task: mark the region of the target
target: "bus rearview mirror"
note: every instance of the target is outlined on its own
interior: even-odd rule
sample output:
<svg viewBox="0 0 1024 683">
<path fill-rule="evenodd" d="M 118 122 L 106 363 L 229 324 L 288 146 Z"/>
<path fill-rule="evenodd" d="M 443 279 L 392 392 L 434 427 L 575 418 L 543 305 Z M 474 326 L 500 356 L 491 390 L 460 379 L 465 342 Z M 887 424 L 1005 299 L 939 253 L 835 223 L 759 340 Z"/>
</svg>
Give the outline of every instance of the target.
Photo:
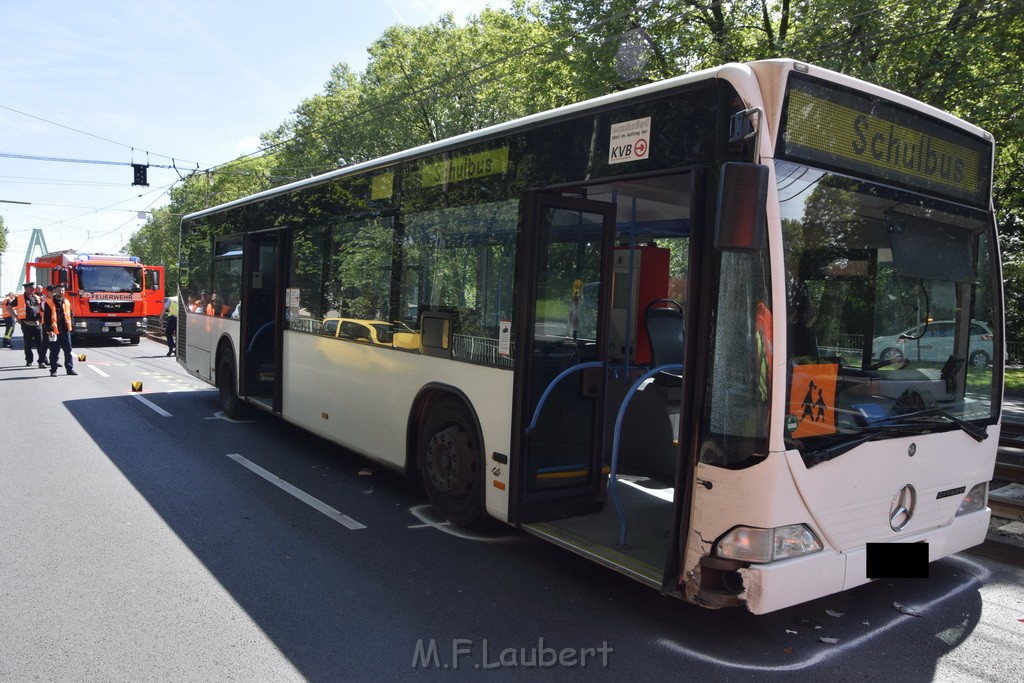
<svg viewBox="0 0 1024 683">
<path fill-rule="evenodd" d="M 766 205 L 769 174 L 767 165 L 736 162 L 727 162 L 721 167 L 715 227 L 715 248 L 721 251 L 751 253 L 762 248 L 766 217 Z"/>
</svg>

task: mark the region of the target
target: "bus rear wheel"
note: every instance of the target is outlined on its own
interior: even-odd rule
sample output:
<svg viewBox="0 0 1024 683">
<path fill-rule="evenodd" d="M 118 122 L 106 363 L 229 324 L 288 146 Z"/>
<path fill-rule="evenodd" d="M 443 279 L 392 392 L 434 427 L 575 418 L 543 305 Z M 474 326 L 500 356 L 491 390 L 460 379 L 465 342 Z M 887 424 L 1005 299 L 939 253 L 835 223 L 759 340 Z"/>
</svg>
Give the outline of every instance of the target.
<svg viewBox="0 0 1024 683">
<path fill-rule="evenodd" d="M 221 411 L 228 417 L 234 419 L 243 417 L 244 409 L 244 404 L 237 394 L 235 364 L 233 355 L 229 349 L 225 348 L 220 354 L 217 366 L 216 381 Z"/>
<path fill-rule="evenodd" d="M 460 403 L 450 398 L 432 407 L 420 432 L 418 463 L 422 480 L 430 502 L 445 519 L 458 526 L 472 526 L 483 519 L 481 472 L 482 460 L 480 445 L 474 424 Z"/>
</svg>

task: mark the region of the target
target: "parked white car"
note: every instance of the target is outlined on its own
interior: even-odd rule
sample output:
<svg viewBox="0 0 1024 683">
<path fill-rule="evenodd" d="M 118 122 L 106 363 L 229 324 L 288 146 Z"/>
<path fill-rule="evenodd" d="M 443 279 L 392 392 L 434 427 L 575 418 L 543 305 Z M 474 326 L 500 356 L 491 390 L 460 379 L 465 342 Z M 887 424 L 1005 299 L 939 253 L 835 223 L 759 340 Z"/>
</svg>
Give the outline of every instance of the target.
<svg viewBox="0 0 1024 683">
<path fill-rule="evenodd" d="M 954 351 L 955 321 L 931 321 L 927 325 L 923 323 L 894 336 L 885 336 L 875 337 L 873 341 L 873 356 L 882 362 L 893 363 L 905 358 L 911 361 L 920 361 L 944 363 Z M 983 368 L 989 365 L 993 356 L 992 339 L 992 331 L 988 324 L 972 320 L 970 324 L 970 335 L 967 360 L 974 367 Z"/>
</svg>

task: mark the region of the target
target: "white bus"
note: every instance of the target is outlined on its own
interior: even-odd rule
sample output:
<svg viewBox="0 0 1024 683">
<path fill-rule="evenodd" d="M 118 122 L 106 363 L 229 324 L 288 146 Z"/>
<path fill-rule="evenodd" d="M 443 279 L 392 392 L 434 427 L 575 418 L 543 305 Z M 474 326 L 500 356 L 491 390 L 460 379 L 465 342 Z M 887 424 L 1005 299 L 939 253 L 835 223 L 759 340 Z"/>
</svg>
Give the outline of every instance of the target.
<svg viewBox="0 0 1024 683">
<path fill-rule="evenodd" d="M 987 132 L 902 95 L 790 59 L 729 65 L 620 92 L 355 165 L 188 215 L 182 221 L 178 361 L 192 374 L 216 385 L 226 414 L 259 408 L 374 460 L 419 478 L 438 513 L 460 526 L 495 517 L 675 596 L 710 607 L 740 605 L 760 614 L 854 587 L 896 569 L 919 571 L 930 562 L 983 542 L 988 524 L 987 491 L 998 443 L 1004 340 L 1001 277 L 991 193 L 994 142 Z M 880 356 L 873 339 L 927 326 L 934 319 L 952 336 L 946 355 Z M 995 363 L 971 362 L 976 320 L 992 331 L 984 346 Z"/>
</svg>

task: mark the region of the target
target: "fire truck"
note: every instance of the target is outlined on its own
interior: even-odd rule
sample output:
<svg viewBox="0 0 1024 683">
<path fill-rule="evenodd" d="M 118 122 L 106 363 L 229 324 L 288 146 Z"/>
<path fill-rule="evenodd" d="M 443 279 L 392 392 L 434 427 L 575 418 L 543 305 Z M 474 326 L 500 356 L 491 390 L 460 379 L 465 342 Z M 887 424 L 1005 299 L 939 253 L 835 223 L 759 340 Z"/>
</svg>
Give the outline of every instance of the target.
<svg viewBox="0 0 1024 683">
<path fill-rule="evenodd" d="M 65 286 L 65 295 L 71 303 L 74 322 L 73 337 L 77 339 L 86 338 L 124 338 L 137 345 L 147 329 L 147 315 L 160 315 L 164 302 L 164 267 L 143 265 L 138 257 L 121 254 L 79 253 L 74 249 L 45 254 L 26 264 L 26 281 L 34 280 L 38 285 L 60 284 Z"/>
</svg>

